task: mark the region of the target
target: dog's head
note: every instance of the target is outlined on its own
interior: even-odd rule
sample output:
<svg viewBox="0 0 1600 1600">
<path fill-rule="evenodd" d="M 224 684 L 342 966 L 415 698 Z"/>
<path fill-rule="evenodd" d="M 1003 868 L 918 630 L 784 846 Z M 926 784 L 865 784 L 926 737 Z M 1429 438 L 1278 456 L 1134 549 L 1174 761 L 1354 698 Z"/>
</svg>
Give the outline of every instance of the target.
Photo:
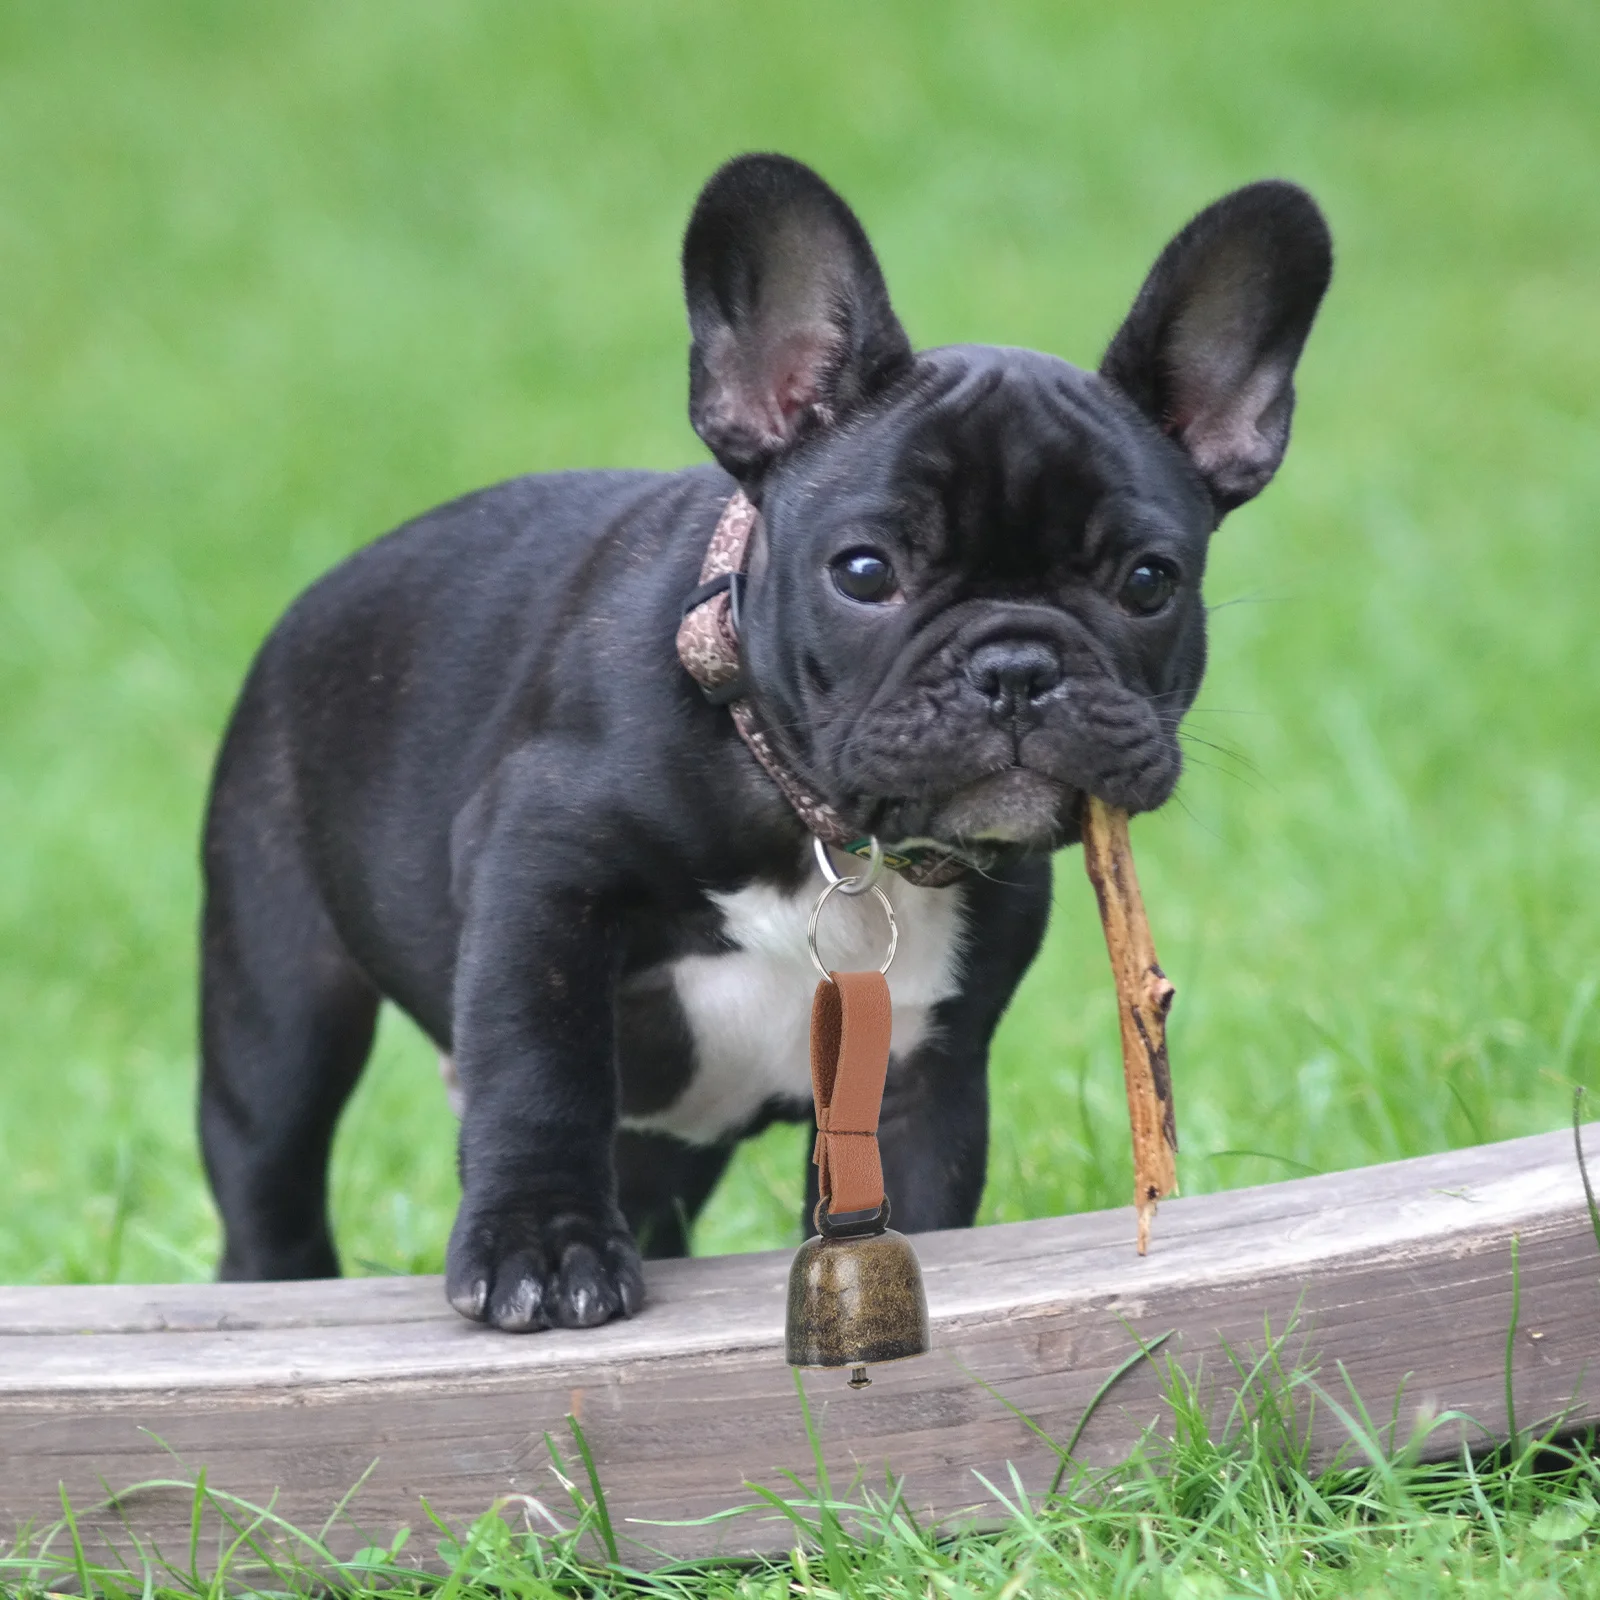
<svg viewBox="0 0 1600 1600">
<path fill-rule="evenodd" d="M 1136 812 L 1163 804 L 1180 775 L 1178 723 L 1198 692 L 1206 655 L 1201 583 L 1210 536 L 1224 514 L 1266 486 L 1288 446 L 1295 366 L 1331 273 L 1330 235 L 1314 201 L 1294 185 L 1265 181 L 1234 192 L 1195 217 L 1164 249 L 1095 373 L 1031 350 L 963 345 L 914 354 L 893 310 L 873 250 L 852 211 L 816 174 L 788 158 L 755 154 L 731 161 L 704 188 L 686 234 L 683 265 L 692 338 L 690 411 L 695 430 L 763 512 L 743 608 L 742 660 L 753 699 L 797 768 L 855 826 L 894 842 L 1004 841 L 1043 850 L 1071 840 L 1084 791 Z"/>
</svg>

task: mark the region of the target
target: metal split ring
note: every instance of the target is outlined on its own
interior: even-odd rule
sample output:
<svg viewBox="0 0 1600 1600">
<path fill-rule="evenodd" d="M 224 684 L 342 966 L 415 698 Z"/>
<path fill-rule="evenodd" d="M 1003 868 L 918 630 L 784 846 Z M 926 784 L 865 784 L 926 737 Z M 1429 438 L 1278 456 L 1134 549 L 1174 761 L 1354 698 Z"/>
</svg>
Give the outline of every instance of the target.
<svg viewBox="0 0 1600 1600">
<path fill-rule="evenodd" d="M 809 918 L 807 936 L 811 958 L 822 978 L 831 982 L 833 977 L 819 955 L 817 943 L 817 929 L 821 913 L 830 896 L 837 890 L 845 891 L 845 887 L 852 879 L 836 877 L 821 892 Z M 892 903 L 881 887 L 869 885 L 872 893 L 881 905 L 888 919 L 889 941 L 887 954 L 878 972 L 886 974 L 894 958 L 898 942 L 898 926 Z"/>
<path fill-rule="evenodd" d="M 884 853 L 880 842 L 876 835 L 870 837 L 870 855 L 865 873 L 844 875 L 834 868 L 825 843 L 820 837 L 813 836 L 814 854 L 820 871 L 829 885 L 837 888 L 847 896 L 859 896 L 875 886 L 881 876 L 884 865 Z"/>
</svg>

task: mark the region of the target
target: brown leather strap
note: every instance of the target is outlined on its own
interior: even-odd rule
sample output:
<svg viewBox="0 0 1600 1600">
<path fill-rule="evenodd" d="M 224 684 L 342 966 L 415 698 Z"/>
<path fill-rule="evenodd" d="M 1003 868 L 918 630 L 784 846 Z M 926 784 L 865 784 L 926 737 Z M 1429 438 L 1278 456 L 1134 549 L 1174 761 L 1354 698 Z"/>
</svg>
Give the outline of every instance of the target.
<svg viewBox="0 0 1600 1600">
<path fill-rule="evenodd" d="M 813 1159 L 819 1170 L 819 1193 L 829 1214 L 875 1211 L 884 1203 L 884 1183 L 877 1133 L 889 1057 L 892 1017 L 889 989 L 883 974 L 871 970 L 831 974 L 832 980 L 818 983 L 812 1014 L 811 1047 L 812 1077 L 818 1134 Z"/>
</svg>

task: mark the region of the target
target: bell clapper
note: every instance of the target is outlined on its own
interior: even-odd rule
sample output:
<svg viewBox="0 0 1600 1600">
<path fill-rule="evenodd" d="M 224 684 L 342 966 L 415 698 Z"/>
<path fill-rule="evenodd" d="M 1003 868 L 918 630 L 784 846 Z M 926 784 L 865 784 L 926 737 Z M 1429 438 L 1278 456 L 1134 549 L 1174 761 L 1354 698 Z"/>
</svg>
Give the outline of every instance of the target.
<svg viewBox="0 0 1600 1600">
<path fill-rule="evenodd" d="M 853 1370 L 847 1386 L 854 1390 L 858 1390 L 870 1386 L 872 1380 L 868 1376 L 864 1365 L 856 1365 Z"/>
</svg>

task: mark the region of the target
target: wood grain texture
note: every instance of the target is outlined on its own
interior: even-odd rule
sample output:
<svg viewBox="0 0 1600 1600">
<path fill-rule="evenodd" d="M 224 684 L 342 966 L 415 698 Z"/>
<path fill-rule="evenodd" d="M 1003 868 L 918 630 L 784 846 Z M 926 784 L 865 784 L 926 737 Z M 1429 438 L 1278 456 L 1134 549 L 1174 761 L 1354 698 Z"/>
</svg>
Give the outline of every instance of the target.
<svg viewBox="0 0 1600 1600">
<path fill-rule="evenodd" d="M 533 1494 L 560 1509 L 544 1435 L 565 1439 L 568 1413 L 581 1417 L 629 1560 L 646 1565 L 661 1555 L 779 1551 L 793 1542 L 787 1524 L 765 1512 L 700 1527 L 659 1526 L 751 1502 L 747 1480 L 781 1488 L 785 1469 L 812 1477 L 811 1451 L 782 1349 L 787 1252 L 651 1265 L 647 1311 L 601 1330 L 510 1336 L 464 1322 L 445 1305 L 438 1279 L 362 1279 L 320 1283 L 0 1289 L 0 1537 L 26 1519 L 52 1520 L 60 1481 L 80 1507 L 133 1482 L 208 1471 L 209 1482 L 315 1528 L 375 1459 L 351 1516 L 374 1539 L 423 1521 L 419 1497 L 462 1524 L 505 1494 Z M 839 1373 L 804 1379 L 837 1487 L 898 1475 L 914 1508 L 952 1523 L 998 1513 L 977 1473 L 1004 1484 L 1009 1462 L 1035 1494 L 1046 1488 L 1058 1458 L 996 1395 L 1064 1442 L 1103 1380 L 1144 1340 L 1172 1332 L 1164 1348 L 1225 1402 L 1223 1345 L 1260 1348 L 1268 1323 L 1341 1392 L 1340 1361 L 1374 1417 L 1414 1417 L 1459 1408 L 1493 1435 L 1505 1429 L 1504 1356 L 1511 1311 L 1511 1238 L 1520 1236 L 1521 1318 L 1513 1355 L 1518 1421 L 1525 1428 L 1564 1413 L 1573 1425 L 1600 1420 L 1600 1262 L 1567 1132 L 1171 1204 L 1149 1256 L 1129 1252 L 1127 1210 L 919 1237 L 935 1345 L 931 1355 L 875 1369 L 872 1387 L 852 1394 Z M 1108 1465 L 1164 1416 L 1159 1373 L 1141 1363 L 1115 1388 L 1082 1435 L 1079 1459 Z M 121 1517 L 174 1552 L 187 1552 L 188 1498 L 178 1491 L 147 1491 L 89 1521 L 114 1532 Z M 1342 1444 L 1338 1423 L 1324 1416 L 1315 1439 L 1324 1456 Z M 1462 1428 L 1436 1433 L 1433 1450 L 1458 1449 Z"/>
</svg>

